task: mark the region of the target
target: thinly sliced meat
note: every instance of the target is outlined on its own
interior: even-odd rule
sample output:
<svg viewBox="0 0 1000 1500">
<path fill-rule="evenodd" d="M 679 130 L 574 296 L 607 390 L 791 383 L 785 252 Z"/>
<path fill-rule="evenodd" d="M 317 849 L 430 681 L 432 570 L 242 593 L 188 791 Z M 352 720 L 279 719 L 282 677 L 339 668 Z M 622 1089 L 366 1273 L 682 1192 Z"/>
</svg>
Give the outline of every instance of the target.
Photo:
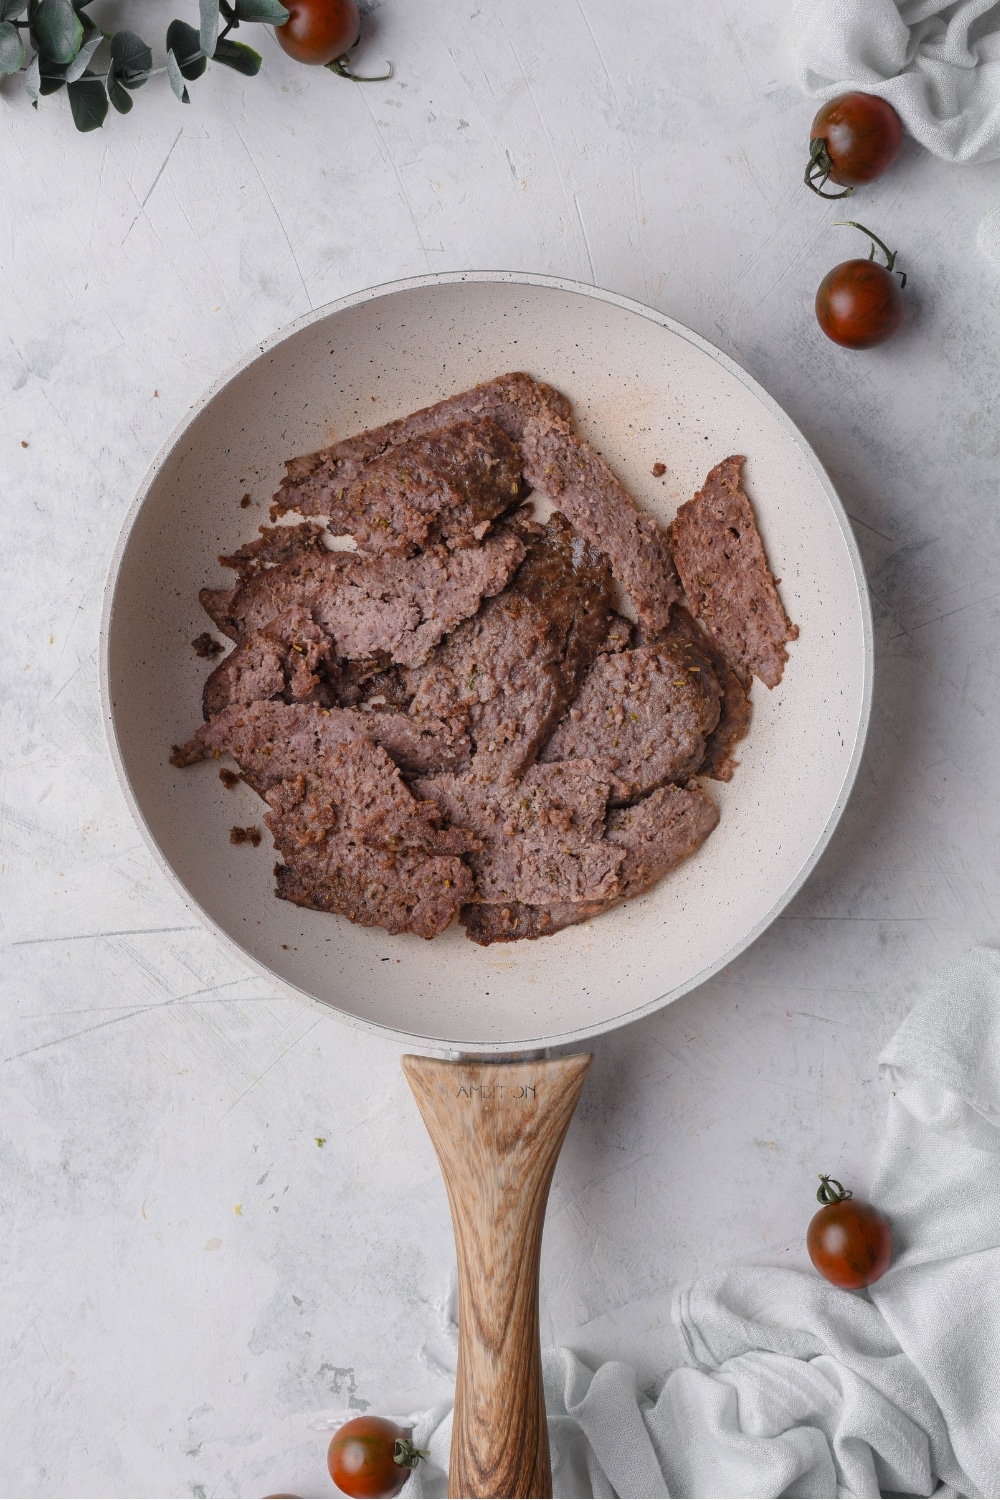
<svg viewBox="0 0 1000 1500">
<path fill-rule="evenodd" d="M 336 702 L 330 673 L 336 681 L 336 664 L 332 656 L 332 642 L 329 636 L 315 624 L 308 610 L 295 606 L 279 615 L 262 628 L 253 632 L 224 659 L 209 676 L 203 689 L 203 709 L 206 720 L 232 704 L 247 703 L 279 697 L 288 702 L 312 702 L 328 708 Z"/>
<path fill-rule="evenodd" d="M 751 717 L 750 678 L 743 676 L 733 668 L 723 653 L 683 606 L 674 606 L 668 628 L 658 639 L 683 644 L 694 662 L 704 663 L 713 673 L 721 690 L 721 710 L 717 727 L 707 736 L 704 759 L 698 769 L 699 773 L 720 781 L 730 781 L 738 763 L 732 756 L 733 747 L 748 733 Z"/>
<path fill-rule="evenodd" d="M 630 495 L 600 456 L 585 441 L 569 431 L 549 425 L 542 418 L 528 421 L 521 444 L 525 477 L 533 487 L 552 499 L 575 527 L 607 555 L 615 578 L 624 586 L 641 620 L 652 630 L 666 626 L 671 603 L 680 598 L 681 590 L 665 533 L 652 516 L 639 510 Z"/>
<path fill-rule="evenodd" d="M 679 509 L 670 530 L 671 549 L 691 607 L 734 668 L 747 677 L 754 674 L 771 689 L 780 682 L 787 657 L 786 643 L 798 637 L 798 627 L 789 621 L 772 578 L 750 502 L 740 484 L 743 456 L 731 456 L 711 470 L 702 489 Z"/>
<path fill-rule="evenodd" d="M 603 653 L 611 653 L 625 651 L 631 646 L 633 639 L 633 624 L 626 618 L 613 612 L 607 635 L 599 650 Z"/>
<path fill-rule="evenodd" d="M 459 827 L 443 828 L 440 810 L 434 803 L 415 800 L 393 762 L 368 734 L 363 715 L 347 710 L 322 710 L 310 705 L 258 702 L 249 706 L 235 705 L 203 726 L 172 762 L 182 766 L 218 752 L 234 755 L 246 780 L 270 805 L 265 820 L 286 863 L 277 869 L 277 894 L 298 904 L 338 912 L 366 926 L 382 926 L 392 933 L 411 931 L 430 939 L 449 924 L 461 904 L 472 896 L 472 875 L 459 856 L 480 842 Z"/>
<path fill-rule="evenodd" d="M 608 557 L 615 577 L 628 592 L 641 618 L 654 630 L 666 625 L 670 603 L 681 595 L 665 534 L 652 516 L 641 510 L 601 457 L 572 431 L 570 404 L 559 392 L 519 371 L 490 381 L 402 419 L 288 462 L 288 474 L 274 499 L 272 517 L 294 508 L 305 514 L 327 514 L 328 496 L 361 481 L 368 465 L 415 438 L 466 418 L 477 422 L 489 417 L 519 448 L 527 481 L 555 502 L 575 527 Z"/>
<path fill-rule="evenodd" d="M 518 902 L 470 903 L 463 907 L 459 916 L 469 938 L 481 945 L 546 936 L 593 917 L 650 888 L 697 850 L 717 825 L 719 815 L 714 803 L 699 787 L 666 786 L 633 806 L 613 811 L 608 818 L 606 840 L 625 853 L 619 872 L 619 893 L 609 900 L 534 904 Z"/>
<path fill-rule="evenodd" d="M 368 430 L 313 453 L 286 462 L 287 476 L 275 496 L 271 511 L 272 518 L 294 508 L 305 514 L 322 514 L 325 495 L 342 491 L 362 477 L 366 467 L 383 454 L 427 433 L 435 432 L 463 420 L 491 420 L 517 444 L 530 417 L 542 416 L 547 423 L 569 427 L 570 405 L 557 391 L 523 373 L 514 371 L 380 427 Z"/>
<path fill-rule="evenodd" d="M 431 775 L 465 769 L 471 756 L 472 746 L 466 722 L 459 716 L 448 721 L 382 709 L 367 712 L 363 715 L 366 728 L 374 741 L 382 746 L 402 772 L 408 775 Z"/>
<path fill-rule="evenodd" d="M 224 604 L 219 600 L 212 619 L 237 642 L 292 606 L 309 609 L 315 622 L 335 641 L 335 657 L 358 662 L 383 653 L 388 661 L 416 667 L 424 662 L 433 646 L 462 621 L 474 615 L 482 599 L 501 591 L 525 557 L 525 545 L 513 530 L 503 528 L 478 545 L 453 552 L 439 545 L 412 558 L 390 557 L 367 559 L 352 553 L 326 551 L 321 555 L 305 554 L 250 576 L 231 592 Z"/>
<path fill-rule="evenodd" d="M 522 464 L 518 449 L 493 420 L 484 417 L 474 424 L 466 421 L 414 436 L 370 460 L 354 478 L 341 478 L 336 465 L 326 466 L 295 484 L 286 479 L 283 491 L 301 513 L 326 516 L 332 533 L 352 535 L 360 548 L 369 554 L 408 553 L 435 540 L 445 540 L 452 546 L 469 546 L 481 537 L 491 521 L 518 502 L 523 489 Z"/>
<path fill-rule="evenodd" d="M 487 903 L 518 901 L 532 904 L 603 899 L 619 892 L 618 870 L 623 861 L 622 851 L 604 839 L 604 822 L 609 780 L 599 763 L 576 761 L 530 768 L 522 780 L 513 783 L 480 780 L 474 773 L 422 779 L 413 784 L 421 797 L 432 798 L 451 822 L 474 832 L 482 841 L 482 849 L 467 856 L 474 875 L 477 898 Z"/>
<path fill-rule="evenodd" d="M 409 675 L 408 686 L 413 693 L 410 713 L 446 719 L 466 714 L 476 750 L 476 765 L 479 776 L 516 777 L 528 766 L 577 691 L 581 680 L 606 636 L 610 617 L 610 576 L 605 560 L 556 513 L 528 548 L 527 557 L 508 588 L 452 634 L 422 671 Z"/>
<path fill-rule="evenodd" d="M 252 576 L 266 568 L 285 562 L 296 556 L 323 555 L 327 550 L 323 538 L 329 534 L 325 526 L 311 521 L 292 526 L 260 526 L 258 537 L 241 547 L 233 554 L 219 556 L 219 563 L 236 571 L 241 580 Z"/>
<path fill-rule="evenodd" d="M 584 680 L 579 694 L 539 756 L 545 762 L 601 757 L 611 768 L 611 799 L 614 804 L 634 800 L 669 781 L 684 782 L 702 765 L 707 737 L 719 721 L 720 691 L 711 669 L 692 660 L 692 653 L 682 644 L 664 644 L 599 655 Z"/>
</svg>

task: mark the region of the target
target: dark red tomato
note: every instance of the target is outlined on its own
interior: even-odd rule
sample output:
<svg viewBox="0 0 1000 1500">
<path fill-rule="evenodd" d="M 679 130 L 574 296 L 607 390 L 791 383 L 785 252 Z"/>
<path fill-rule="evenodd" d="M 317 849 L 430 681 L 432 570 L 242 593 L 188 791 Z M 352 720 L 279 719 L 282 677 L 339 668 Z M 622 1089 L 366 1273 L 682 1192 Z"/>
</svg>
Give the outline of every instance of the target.
<svg viewBox="0 0 1000 1500">
<path fill-rule="evenodd" d="M 817 114 L 811 127 L 810 156 L 805 175 L 806 184 L 818 193 L 828 180 L 845 188 L 847 192 L 820 196 L 839 197 L 848 196 L 854 188 L 875 180 L 889 168 L 897 157 L 902 141 L 902 125 L 894 109 L 881 98 L 858 92 L 851 92 L 837 97 L 823 106 Z"/>
<path fill-rule="evenodd" d="M 851 349 L 867 349 L 882 343 L 898 329 L 904 317 L 904 304 L 900 285 L 894 275 L 883 266 L 871 260 L 854 259 L 835 266 L 822 280 L 816 296 L 816 315 L 823 332 L 834 342 Z"/>
<path fill-rule="evenodd" d="M 290 14 L 287 22 L 275 28 L 275 34 L 283 50 L 300 63 L 315 65 L 326 65 L 344 56 L 357 41 L 360 33 L 360 14 L 356 0 L 283 0 Z"/>
<path fill-rule="evenodd" d="M 409 1431 L 386 1419 L 374 1416 L 362 1416 L 347 1422 L 334 1436 L 328 1449 L 328 1468 L 334 1483 L 347 1495 L 373 1500 L 398 1495 L 424 1453 L 413 1448 Z"/>
<path fill-rule="evenodd" d="M 824 1205 L 814 1216 L 807 1231 L 807 1247 L 813 1265 L 825 1279 L 840 1288 L 854 1290 L 872 1285 L 881 1278 L 891 1262 L 893 1250 L 891 1230 L 887 1219 L 871 1205 L 855 1201 L 849 1191 L 827 1177 L 822 1177 L 818 1197 Z"/>
</svg>

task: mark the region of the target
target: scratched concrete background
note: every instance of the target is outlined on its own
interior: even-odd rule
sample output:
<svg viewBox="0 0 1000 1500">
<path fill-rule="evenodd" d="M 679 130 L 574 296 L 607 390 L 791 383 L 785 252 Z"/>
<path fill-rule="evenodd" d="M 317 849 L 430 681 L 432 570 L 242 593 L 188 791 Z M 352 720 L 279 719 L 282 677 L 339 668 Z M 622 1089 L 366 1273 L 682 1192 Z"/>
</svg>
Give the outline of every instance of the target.
<svg viewBox="0 0 1000 1500">
<path fill-rule="evenodd" d="M 259 29 L 266 69 L 254 82 L 215 67 L 181 109 L 160 78 L 99 133 L 77 136 L 61 96 L 30 110 L 16 83 L 1 86 L 4 286 L 0 319 L 0 446 L 4 491 L 2 892 L 0 1488 L 5 1495 L 249 1496 L 279 1489 L 327 1495 L 322 1417 L 342 1407 L 407 1412 L 447 1392 L 433 1354 L 452 1250 L 443 1190 L 390 1043 L 350 1032 L 250 976 L 198 926 L 153 867 L 113 779 L 99 718 L 97 636 L 104 578 L 119 524 L 152 453 L 205 386 L 265 334 L 352 289 L 425 270 L 496 267 L 566 274 L 645 300 L 715 342 L 768 387 L 819 450 L 851 511 L 875 598 L 878 656 L 873 731 L 857 791 L 829 853 L 786 915 L 724 975 L 659 1015 L 597 1043 L 594 1073 L 559 1166 L 544 1248 L 543 1333 L 591 1359 L 626 1358 L 652 1386 L 678 1357 L 667 1314 L 672 1286 L 705 1269 L 748 1258 L 799 1265 L 817 1170 L 866 1184 L 885 1100 L 874 1059 L 926 974 L 974 941 L 998 938 L 1000 807 L 998 800 L 998 272 L 974 250 L 976 224 L 1000 199 L 1000 167 L 946 168 L 907 143 L 895 171 L 855 200 L 857 213 L 901 249 L 911 322 L 885 350 L 851 355 L 824 341 L 812 318 L 815 284 L 859 243 L 800 183 L 811 106 L 795 88 L 783 0 L 634 0 L 610 7 L 593 0 L 385 0 L 369 7 L 359 67 L 395 62 L 393 82 L 365 88 L 292 64 Z M 157 3 L 145 29 L 161 37 L 174 8 Z"/>
</svg>

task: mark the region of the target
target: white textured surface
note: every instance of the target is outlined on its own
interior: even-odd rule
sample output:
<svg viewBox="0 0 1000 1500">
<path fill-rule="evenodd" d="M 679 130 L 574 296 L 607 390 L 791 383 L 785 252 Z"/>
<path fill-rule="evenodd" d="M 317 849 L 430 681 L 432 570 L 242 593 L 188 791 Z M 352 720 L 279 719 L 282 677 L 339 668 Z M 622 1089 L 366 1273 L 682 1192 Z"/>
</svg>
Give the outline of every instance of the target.
<svg viewBox="0 0 1000 1500">
<path fill-rule="evenodd" d="M 356 1401 L 403 1411 L 442 1389 L 418 1351 L 433 1336 L 450 1253 L 445 1198 L 390 1044 L 354 1033 L 252 981 L 196 926 L 153 869 L 114 784 L 98 716 L 96 642 L 103 580 L 119 522 L 153 451 L 200 391 L 258 338 L 351 289 L 424 270 L 496 265 L 590 279 L 653 304 L 718 344 L 765 384 L 818 449 L 853 515 L 874 591 L 878 649 L 873 730 L 858 790 L 827 856 L 786 915 L 722 977 L 653 1018 L 603 1040 L 556 1178 L 544 1254 L 544 1334 L 591 1358 L 626 1357 L 651 1381 L 677 1357 L 664 1317 L 671 1284 L 741 1258 L 798 1264 L 817 1170 L 865 1184 L 883 1102 L 873 1064 L 921 974 L 974 941 L 998 937 L 1000 814 L 996 792 L 1000 538 L 996 274 L 974 250 L 976 224 L 1000 196 L 1000 167 L 948 168 L 907 143 L 892 176 L 852 199 L 852 211 L 899 247 L 913 320 L 885 350 L 850 355 L 823 340 L 811 315 L 815 284 L 859 243 L 800 183 L 811 106 L 794 88 L 779 1 L 630 4 L 384 1 L 360 61 L 395 60 L 397 80 L 367 90 L 297 68 L 265 40 L 265 74 L 252 82 L 215 68 L 184 110 L 157 84 L 97 135 L 77 137 L 58 96 L 33 111 L 8 83 L 2 89 L 5 278 L 0 419 L 4 485 L 3 1057 L 0 1128 L 3 1493 L 30 1495 L 332 1493 L 307 1415 Z"/>
</svg>

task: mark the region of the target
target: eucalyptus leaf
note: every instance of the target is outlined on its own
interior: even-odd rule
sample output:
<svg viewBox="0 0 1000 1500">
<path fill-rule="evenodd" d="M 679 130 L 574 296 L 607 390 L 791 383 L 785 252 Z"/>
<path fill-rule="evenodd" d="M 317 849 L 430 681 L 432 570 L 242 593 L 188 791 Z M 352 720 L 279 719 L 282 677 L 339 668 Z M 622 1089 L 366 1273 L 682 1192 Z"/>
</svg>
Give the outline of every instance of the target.
<svg viewBox="0 0 1000 1500">
<path fill-rule="evenodd" d="M 32 58 L 25 72 L 25 89 L 29 99 L 36 108 L 40 90 L 40 71 L 39 56 L 37 52 Z"/>
<path fill-rule="evenodd" d="M 103 80 L 93 75 L 86 75 L 81 79 L 72 82 L 67 86 L 73 118 L 78 131 L 87 132 L 100 128 L 103 124 L 108 112 L 108 98 Z"/>
<path fill-rule="evenodd" d="M 182 77 L 192 82 L 205 72 L 207 65 L 207 57 L 201 52 L 199 32 L 183 21 L 174 19 L 169 25 L 166 36 L 166 43 L 169 50 L 173 52 L 180 68 Z"/>
<path fill-rule="evenodd" d="M 141 38 L 132 32 L 124 30 L 116 32 L 110 46 L 112 72 L 116 82 L 128 89 L 137 89 L 147 81 L 153 67 L 153 58 L 151 50 Z"/>
<path fill-rule="evenodd" d="M 69 0 L 42 0 L 33 18 L 32 33 L 39 50 L 51 62 L 61 65 L 70 63 L 79 51 L 84 39 L 84 26 Z"/>
<path fill-rule="evenodd" d="M 3 0 L 0 4 L 0 19 L 7 21 L 15 19 L 21 15 L 27 8 L 27 0 Z"/>
<path fill-rule="evenodd" d="M 66 67 L 65 74 L 67 83 L 75 81 L 83 76 L 90 61 L 103 39 L 103 34 L 99 28 L 93 28 L 85 34 L 84 41 L 75 59 Z"/>
<path fill-rule="evenodd" d="M 255 76 L 261 68 L 262 58 L 256 51 L 241 43 L 233 42 L 228 39 L 220 39 L 212 56 L 212 60 L 225 65 L 247 76 Z"/>
<path fill-rule="evenodd" d="M 120 114 L 126 114 L 131 111 L 134 102 L 129 94 L 118 81 L 113 74 L 109 74 L 107 82 L 109 101 Z"/>
<path fill-rule="evenodd" d="M 65 68 L 54 66 L 42 57 L 40 69 L 40 75 L 39 92 L 41 96 L 49 96 L 57 92 L 65 86 L 66 82 Z"/>
<path fill-rule="evenodd" d="M 186 104 L 190 102 L 189 94 L 185 86 L 183 76 L 177 58 L 172 50 L 168 50 L 166 61 L 167 72 L 171 87 L 179 101 Z"/>
<path fill-rule="evenodd" d="M 265 23 L 273 25 L 281 25 L 288 21 L 290 13 L 279 0 L 235 0 L 236 13 L 240 21 Z"/>
<path fill-rule="evenodd" d="M 199 0 L 200 22 L 200 44 L 202 52 L 208 57 L 212 56 L 215 50 L 218 37 L 219 25 L 219 7 L 218 0 Z"/>
<path fill-rule="evenodd" d="M 8 21 L 1 21 L 0 26 L 0 74 L 11 74 L 17 72 L 24 62 L 25 52 L 19 30 Z"/>
</svg>

